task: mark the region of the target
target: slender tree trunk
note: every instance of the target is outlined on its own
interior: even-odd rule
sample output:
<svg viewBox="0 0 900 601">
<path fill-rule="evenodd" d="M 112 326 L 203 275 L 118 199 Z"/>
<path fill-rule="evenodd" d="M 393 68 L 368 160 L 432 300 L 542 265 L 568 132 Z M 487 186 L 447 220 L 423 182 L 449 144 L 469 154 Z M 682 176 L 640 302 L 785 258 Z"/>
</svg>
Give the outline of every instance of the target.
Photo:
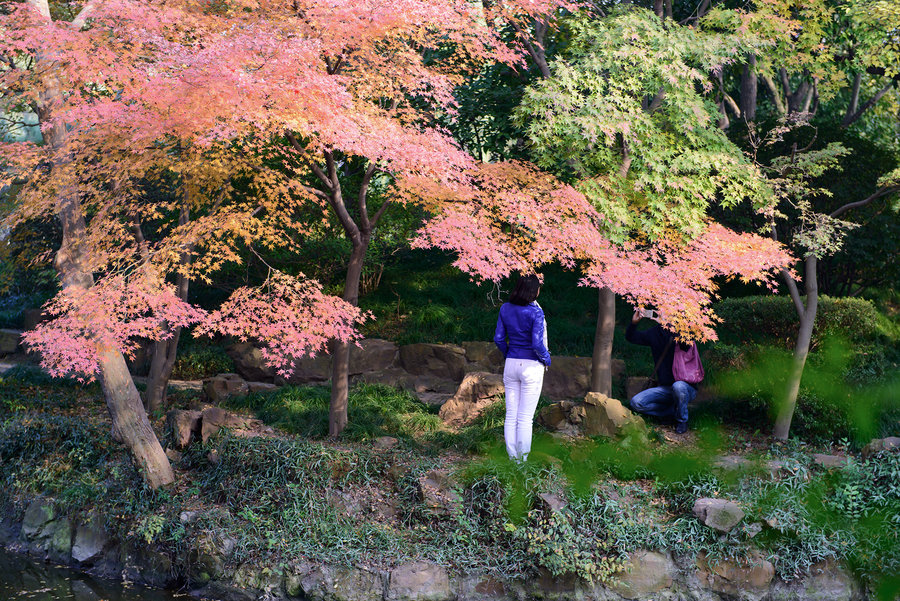
<svg viewBox="0 0 900 601">
<path fill-rule="evenodd" d="M 348 423 L 349 370 L 349 359 L 350 347 L 349 343 L 336 340 L 331 340 L 332 368 L 332 385 L 329 418 L 329 436 L 336 437 L 341 433 Z M 354 306 L 358 306 L 360 280 L 366 252 L 370 239 L 369 235 L 361 235 L 358 240 L 354 240 L 345 282 L 343 299 Z"/>
<path fill-rule="evenodd" d="M 600 393 L 610 396 L 612 392 L 612 357 L 613 339 L 615 324 L 615 294 L 608 288 L 601 288 L 598 292 L 598 314 L 592 359 L 591 391 Z"/>
<path fill-rule="evenodd" d="M 755 71 L 756 63 L 756 56 L 751 54 L 743 68 L 740 86 L 740 109 L 742 118 L 748 122 L 754 122 L 756 117 L 757 98 L 758 90 L 758 79 Z"/>
<path fill-rule="evenodd" d="M 174 482 L 174 472 L 150 424 L 122 353 L 114 349 L 98 348 L 100 378 L 112 424 L 112 437 L 129 448 L 145 482 L 154 489 Z M 55 266 L 59 274 L 63 289 L 87 290 L 93 286 L 93 275 L 84 244 L 86 236 L 86 224 L 79 198 L 74 191 L 63 189 L 59 194 L 56 212 L 62 226 L 63 236 L 61 246 L 55 257 Z M 53 73 L 53 65 L 45 65 L 45 87 L 38 99 L 38 116 L 42 123 L 50 119 L 53 106 L 62 96 L 61 84 Z M 44 131 L 44 142 L 56 152 L 54 168 L 58 168 L 66 162 L 64 150 L 67 133 L 67 124 L 59 123 Z M 49 11 L 45 11 L 46 2 L 32 2 L 49 19 Z"/>
<path fill-rule="evenodd" d="M 805 280 L 806 304 L 800 316 L 800 327 L 794 350 L 792 366 L 781 401 L 777 409 L 774 431 L 774 437 L 781 440 L 786 440 L 789 434 L 791 422 L 795 409 L 803 373 L 808 355 L 817 312 L 818 290 L 816 273 L 817 261 L 815 256 L 806 257 Z"/>
<path fill-rule="evenodd" d="M 157 341 L 154 346 L 145 400 L 146 407 L 148 412 L 158 411 L 162 406 L 167 396 L 168 386 L 177 356 L 177 350 L 182 328 L 178 326 L 172 333 L 170 338 Z M 180 256 L 181 270 L 177 277 L 176 294 L 183 301 L 187 301 L 190 281 L 186 274 L 191 264 L 193 256 L 193 245 L 189 245 Z M 190 218 L 188 204 L 182 207 L 179 217 L 179 226 L 186 225 Z"/>
</svg>

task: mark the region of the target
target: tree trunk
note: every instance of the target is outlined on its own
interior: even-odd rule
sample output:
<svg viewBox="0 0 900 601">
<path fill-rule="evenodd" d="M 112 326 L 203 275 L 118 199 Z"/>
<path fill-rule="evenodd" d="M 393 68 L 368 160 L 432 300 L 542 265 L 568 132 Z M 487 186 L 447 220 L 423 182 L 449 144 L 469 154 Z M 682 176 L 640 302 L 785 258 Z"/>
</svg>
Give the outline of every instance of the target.
<svg viewBox="0 0 900 601">
<path fill-rule="evenodd" d="M 330 343 L 332 358 L 332 385 L 329 418 L 329 435 L 334 438 L 341 433 L 348 423 L 349 369 L 349 356 L 350 348 L 349 343 L 334 339 Z M 366 252 L 370 239 L 370 235 L 363 234 L 357 239 L 352 240 L 353 245 L 346 277 L 343 298 L 347 302 L 358 307 L 360 280 Z"/>
<path fill-rule="evenodd" d="M 758 79 L 755 71 L 756 61 L 756 56 L 752 54 L 748 56 L 748 62 L 744 65 L 740 85 L 740 109 L 742 118 L 749 123 L 755 121 L 758 89 Z"/>
<path fill-rule="evenodd" d="M 147 411 L 151 413 L 161 408 L 167 396 L 168 386 L 177 356 L 177 349 L 182 328 L 178 327 L 172 333 L 170 338 L 157 341 L 154 346 L 145 400 Z M 180 256 L 181 270 L 177 277 L 176 294 L 183 301 L 187 301 L 190 281 L 186 274 L 192 262 L 194 245 L 192 243 Z M 183 226 L 187 224 L 190 218 L 188 204 L 182 207 L 179 217 L 179 225 Z"/>
<path fill-rule="evenodd" d="M 818 291 L 816 273 L 816 259 L 813 255 L 806 259 L 805 279 L 806 305 L 800 319 L 800 327 L 794 351 L 792 366 L 781 401 L 777 409 L 774 431 L 774 437 L 781 440 L 786 440 L 789 434 L 791 422 L 795 409 L 802 377 L 809 351 L 817 310 Z"/>
<path fill-rule="evenodd" d="M 613 338 L 615 323 L 615 294 L 608 288 L 601 288 L 598 292 L 598 313 L 592 359 L 591 391 L 611 396 L 612 390 L 612 356 Z"/>
<path fill-rule="evenodd" d="M 131 450 L 135 462 L 145 482 L 154 489 L 173 483 L 175 478 L 170 464 L 152 428 L 123 356 L 121 352 L 111 349 L 99 349 L 101 369 L 100 382 L 105 395 L 108 410 L 112 419 L 112 435 L 114 439 L 125 444 Z"/>
<path fill-rule="evenodd" d="M 100 380 L 112 422 L 113 438 L 125 444 L 131 452 L 146 483 L 154 489 L 174 482 L 174 474 L 167 458 L 150 424 L 122 353 L 114 349 L 98 348 Z M 75 191 L 62 189 L 59 193 L 56 213 L 63 229 L 63 239 L 55 258 L 55 265 L 60 277 L 62 288 L 87 290 L 93 286 L 93 273 L 83 245 L 86 237 L 86 225 L 80 201 Z M 50 119 L 53 106 L 62 96 L 60 83 L 49 66 L 46 71 L 45 88 L 38 98 L 38 115 L 42 123 Z M 44 141 L 55 153 L 53 169 L 65 163 L 64 148 L 68 125 L 58 121 L 54 126 L 44 131 Z"/>
<path fill-rule="evenodd" d="M 145 404 L 149 414 L 160 410 L 167 396 L 168 386 L 177 356 L 177 349 L 181 332 L 181 327 L 175 329 L 170 338 L 155 342 L 145 397 Z"/>
</svg>

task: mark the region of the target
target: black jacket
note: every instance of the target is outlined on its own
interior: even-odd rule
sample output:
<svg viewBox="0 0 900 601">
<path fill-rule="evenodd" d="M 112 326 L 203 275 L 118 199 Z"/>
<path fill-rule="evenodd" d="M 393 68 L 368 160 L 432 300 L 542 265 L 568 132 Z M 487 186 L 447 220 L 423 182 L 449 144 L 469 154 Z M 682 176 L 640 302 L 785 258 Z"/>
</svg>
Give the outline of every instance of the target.
<svg viewBox="0 0 900 601">
<path fill-rule="evenodd" d="M 632 343 L 651 347 L 654 365 L 659 364 L 656 376 L 659 386 L 671 386 L 674 382 L 672 371 L 675 343 L 673 334 L 664 329 L 661 325 L 657 324 L 649 329 L 641 331 L 637 330 L 636 324 L 629 323 L 625 335 L 626 340 Z"/>
</svg>

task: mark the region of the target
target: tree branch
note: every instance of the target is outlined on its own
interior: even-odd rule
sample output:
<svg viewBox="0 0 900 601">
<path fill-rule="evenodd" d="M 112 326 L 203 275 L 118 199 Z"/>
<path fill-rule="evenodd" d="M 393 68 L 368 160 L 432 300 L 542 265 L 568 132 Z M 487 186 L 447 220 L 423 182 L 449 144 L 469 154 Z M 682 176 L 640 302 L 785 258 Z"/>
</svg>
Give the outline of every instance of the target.
<svg viewBox="0 0 900 601">
<path fill-rule="evenodd" d="M 853 209 L 865 206 L 877 199 L 898 191 L 900 191 L 900 186 L 888 186 L 880 189 L 868 197 L 862 200 L 845 204 L 829 214 L 829 217 L 836 218 L 846 212 Z"/>
<path fill-rule="evenodd" d="M 336 162 L 331 151 L 326 150 L 324 153 L 329 176 L 335 183 L 332 193 L 328 198 L 329 202 L 337 215 L 348 237 L 355 244 L 360 242 L 361 237 L 359 228 L 348 211 L 343 199 L 342 193 L 336 169 Z"/>
<path fill-rule="evenodd" d="M 778 112 L 781 116 L 785 116 L 787 113 L 785 102 L 773 79 L 768 75 L 761 75 L 760 77 L 763 81 L 770 92 L 772 96 Z"/>
<path fill-rule="evenodd" d="M 551 74 L 543 48 L 537 48 L 530 40 L 518 23 L 511 19 L 510 22 L 525 45 L 529 53 L 532 57 L 540 72 L 543 78 L 550 78 Z M 536 34 L 540 31 L 536 27 Z M 547 32 L 545 27 L 544 32 Z"/>
<path fill-rule="evenodd" d="M 311 158 L 305 148 L 301 145 L 292 132 L 286 131 L 286 136 L 293 148 L 309 159 L 310 168 L 313 172 L 326 186 L 329 190 L 333 190 L 337 184 L 336 179 L 333 183 L 332 181 Z"/>
<path fill-rule="evenodd" d="M 73 29 L 79 31 L 83 28 L 93 12 L 96 5 L 95 0 L 91 0 L 85 4 L 70 24 Z"/>
<path fill-rule="evenodd" d="M 806 308 L 803 303 L 800 295 L 796 281 L 787 269 L 782 269 L 780 272 L 786 284 L 788 291 L 799 317 L 802 318 L 805 312 Z M 779 241 L 774 217 L 770 217 L 769 221 L 770 225 L 770 234 L 772 239 L 777 242 Z"/>
<path fill-rule="evenodd" d="M 871 98 L 861 106 L 851 116 L 848 109 L 848 116 L 845 117 L 841 124 L 841 128 L 846 128 L 861 117 L 865 111 L 869 109 L 881 99 L 894 85 L 894 81 L 891 80 Z"/>
</svg>

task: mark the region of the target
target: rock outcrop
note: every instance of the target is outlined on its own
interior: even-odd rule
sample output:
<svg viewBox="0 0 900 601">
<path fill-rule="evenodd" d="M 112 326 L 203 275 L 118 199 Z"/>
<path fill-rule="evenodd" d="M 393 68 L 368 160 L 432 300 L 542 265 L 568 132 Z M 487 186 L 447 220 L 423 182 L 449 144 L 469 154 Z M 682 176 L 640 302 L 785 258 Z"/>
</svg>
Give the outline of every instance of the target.
<svg viewBox="0 0 900 601">
<path fill-rule="evenodd" d="M 562 401 L 545 407 L 538 416 L 538 421 L 548 429 L 569 436 L 598 436 L 617 437 L 630 428 L 643 429 L 645 426 L 642 418 L 623 406 L 621 402 L 598 393 L 588 393 L 582 402 Z"/>
<path fill-rule="evenodd" d="M 504 391 L 503 381 L 501 375 L 485 372 L 473 372 L 466 375 L 455 394 L 442 405 L 439 414 L 442 420 L 449 426 L 457 428 L 468 424 L 475 420 L 485 408 L 503 399 Z"/>
</svg>

